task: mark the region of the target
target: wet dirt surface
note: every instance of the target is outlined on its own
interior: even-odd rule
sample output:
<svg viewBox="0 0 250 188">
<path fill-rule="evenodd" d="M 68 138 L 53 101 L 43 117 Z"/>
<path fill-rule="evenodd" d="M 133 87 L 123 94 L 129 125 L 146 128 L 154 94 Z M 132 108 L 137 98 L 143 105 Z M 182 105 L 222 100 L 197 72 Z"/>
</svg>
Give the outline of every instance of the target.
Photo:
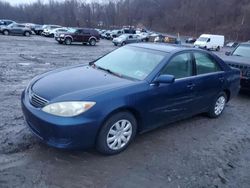
<svg viewBox="0 0 250 188">
<path fill-rule="evenodd" d="M 138 187 L 224 187 L 250 187 L 250 114 L 249 110 L 250 100 L 250 93 L 241 93 L 228 104 L 224 113 L 219 119 L 211 119 L 201 115 L 169 125 L 151 132 L 138 136 L 133 144 L 124 152 L 115 156 L 103 156 L 94 151 L 67 151 L 55 149 L 40 143 L 38 139 L 34 137 L 27 127 L 23 119 L 20 103 L 20 96 L 22 91 L 33 77 L 37 75 L 53 69 L 70 65 L 83 64 L 95 59 L 115 49 L 110 41 L 102 41 L 95 47 L 80 45 L 67 46 L 58 44 L 53 39 L 34 36 L 28 38 L 16 36 L 0 36 L 0 97 L 1 101 L 0 110 L 0 187 L 77 187 L 105 187 L 109 188 Z"/>
</svg>

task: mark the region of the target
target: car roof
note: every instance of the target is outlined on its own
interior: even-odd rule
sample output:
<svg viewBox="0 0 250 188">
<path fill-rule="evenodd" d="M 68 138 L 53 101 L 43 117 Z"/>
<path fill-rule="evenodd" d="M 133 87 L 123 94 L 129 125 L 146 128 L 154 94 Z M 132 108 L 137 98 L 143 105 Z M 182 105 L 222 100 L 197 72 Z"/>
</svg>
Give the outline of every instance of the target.
<svg viewBox="0 0 250 188">
<path fill-rule="evenodd" d="M 136 43 L 135 44 L 131 44 L 127 45 L 130 46 L 142 48 L 153 50 L 160 51 L 164 52 L 169 53 L 176 51 L 188 49 L 191 49 L 183 46 L 178 45 L 164 44 L 156 44 L 142 43 L 138 44 Z"/>
</svg>

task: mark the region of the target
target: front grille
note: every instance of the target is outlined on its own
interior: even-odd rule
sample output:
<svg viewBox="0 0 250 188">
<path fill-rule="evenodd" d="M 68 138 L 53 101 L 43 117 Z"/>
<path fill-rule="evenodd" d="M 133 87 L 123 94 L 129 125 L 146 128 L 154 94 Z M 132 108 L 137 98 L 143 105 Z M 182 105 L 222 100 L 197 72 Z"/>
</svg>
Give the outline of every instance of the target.
<svg viewBox="0 0 250 188">
<path fill-rule="evenodd" d="M 240 69 L 241 71 L 242 76 L 245 77 L 250 77 L 250 66 L 238 64 L 229 63 L 229 66 Z"/>
<path fill-rule="evenodd" d="M 37 108 L 41 108 L 45 106 L 48 102 L 47 100 L 39 96 L 34 93 L 30 92 L 30 101 L 33 106 Z"/>
</svg>

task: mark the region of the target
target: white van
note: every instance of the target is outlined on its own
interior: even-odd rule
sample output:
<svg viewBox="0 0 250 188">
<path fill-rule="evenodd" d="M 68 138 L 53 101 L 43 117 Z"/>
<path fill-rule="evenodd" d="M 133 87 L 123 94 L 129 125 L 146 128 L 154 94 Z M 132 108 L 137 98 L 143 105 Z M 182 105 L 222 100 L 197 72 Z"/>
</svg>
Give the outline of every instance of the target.
<svg viewBox="0 0 250 188">
<path fill-rule="evenodd" d="M 211 50 L 215 50 L 219 51 L 224 46 L 225 38 L 223 35 L 216 35 L 206 34 L 202 34 L 196 41 L 194 44 L 194 47 L 197 47 Z"/>
</svg>

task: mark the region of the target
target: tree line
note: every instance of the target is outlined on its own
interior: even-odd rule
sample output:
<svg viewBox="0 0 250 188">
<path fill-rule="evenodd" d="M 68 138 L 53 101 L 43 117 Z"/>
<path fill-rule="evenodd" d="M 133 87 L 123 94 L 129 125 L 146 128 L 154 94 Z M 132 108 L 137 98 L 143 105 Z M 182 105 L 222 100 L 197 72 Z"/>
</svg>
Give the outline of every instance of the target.
<svg viewBox="0 0 250 188">
<path fill-rule="evenodd" d="M 28 22 L 40 24 L 56 24 L 66 26 L 80 26 L 85 27 L 112 28 L 124 26 L 143 26 L 148 29 L 155 30 L 160 32 L 194 36 L 198 36 L 202 33 L 225 34 L 228 40 L 250 40 L 250 0 L 161 0 L 123 0 L 95 1 L 87 3 L 83 0 L 71 0 L 59 1 L 51 0 L 47 3 L 44 3 L 40 0 L 30 4 L 24 4 L 16 6 L 12 6 L 7 2 L 0 1 L 0 19 L 9 18 L 21 22 Z"/>
</svg>

